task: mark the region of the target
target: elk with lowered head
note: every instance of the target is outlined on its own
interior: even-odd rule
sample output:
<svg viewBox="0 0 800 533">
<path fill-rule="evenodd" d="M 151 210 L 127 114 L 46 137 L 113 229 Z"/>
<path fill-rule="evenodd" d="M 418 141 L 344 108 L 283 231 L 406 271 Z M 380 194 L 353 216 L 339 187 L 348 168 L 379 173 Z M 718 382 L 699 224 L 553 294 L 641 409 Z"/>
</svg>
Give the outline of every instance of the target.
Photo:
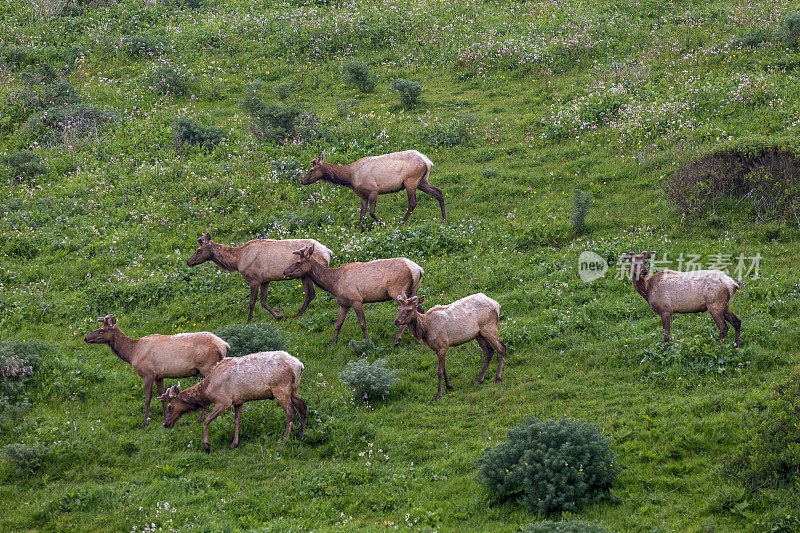
<svg viewBox="0 0 800 533">
<path fill-rule="evenodd" d="M 484 364 L 477 379 L 478 383 L 482 383 L 495 350 L 498 352 L 498 364 L 495 381 L 502 382 L 502 372 L 506 351 L 505 345 L 500 341 L 498 333 L 500 306 L 498 302 L 480 292 L 458 300 L 450 304 L 435 306 L 426 313 L 419 310 L 424 297 L 400 295 L 396 299 L 399 305 L 398 316 L 394 323 L 399 326 L 407 325 L 414 336 L 433 350 L 438 357 L 438 389 L 433 401 L 441 398 L 443 377 L 448 391 L 452 389 L 445 367 L 447 349 L 476 339 L 485 355 Z"/>
<path fill-rule="evenodd" d="M 411 260 L 403 258 L 380 259 L 368 262 L 357 262 L 349 263 L 337 268 L 332 268 L 311 259 L 316 250 L 313 245 L 293 252 L 298 256 L 297 261 L 286 269 L 284 276 L 288 278 L 307 276 L 318 286 L 333 295 L 340 307 L 332 344 L 336 344 L 341 327 L 350 308 L 354 309 L 365 338 L 369 342 L 369 336 L 366 325 L 363 304 L 392 300 L 402 293 L 415 294 L 420 285 L 423 269 Z M 395 345 L 399 344 L 404 328 L 400 329 L 395 340 Z"/>
<path fill-rule="evenodd" d="M 720 342 L 724 343 L 728 328 L 727 321 L 735 328 L 735 347 L 739 347 L 740 340 L 741 320 L 731 311 L 730 306 L 739 285 L 729 276 L 720 270 L 704 270 L 681 272 L 670 270 L 654 273 L 650 273 L 646 265 L 655 252 L 644 252 L 639 254 L 629 253 L 621 254 L 620 258 L 631 262 L 630 274 L 634 288 L 646 301 L 655 314 L 661 317 L 665 343 L 669 342 L 671 315 L 677 313 L 698 313 L 708 311 L 720 331 Z"/>
<path fill-rule="evenodd" d="M 97 319 L 103 326 L 85 336 L 85 343 L 107 343 L 114 354 L 123 361 L 131 365 L 137 374 L 145 380 L 145 418 L 141 428 L 145 428 L 149 422 L 149 415 L 153 384 L 157 384 L 159 395 L 164 393 L 164 379 L 187 377 L 197 375 L 208 376 L 217 363 L 224 359 L 230 347 L 224 340 L 209 332 L 185 333 L 173 335 L 163 335 L 153 334 L 136 340 L 127 336 L 118 328 L 116 319 L 112 314 Z M 162 400 L 162 405 L 166 413 L 166 401 Z"/>
<path fill-rule="evenodd" d="M 370 215 L 375 221 L 381 222 L 375 214 L 378 195 L 397 192 L 405 188 L 408 196 L 408 207 L 402 223 L 407 221 L 417 204 L 416 193 L 417 188 L 436 198 L 440 206 L 443 221 L 446 222 L 443 192 L 429 183 L 428 179 L 433 162 L 423 154 L 416 150 L 408 150 L 383 155 L 366 157 L 348 165 L 332 165 L 324 162 L 324 152 L 311 162 L 312 167 L 301 181 L 301 185 L 310 185 L 321 179 L 337 185 L 345 186 L 352 189 L 361 199 L 359 229 L 363 231 L 363 219 L 368 205 Z"/>
<path fill-rule="evenodd" d="M 284 351 L 257 352 L 244 356 L 227 358 L 215 367 L 213 371 L 195 386 L 182 391 L 179 385 L 172 386 L 158 398 L 169 403 L 166 412 L 164 426 L 170 428 L 185 413 L 201 408 L 206 409 L 212 402 L 215 406 L 205 420 L 202 443 L 206 452 L 210 452 L 208 430 L 210 422 L 231 406 L 234 406 L 235 428 L 231 449 L 238 446 L 240 425 L 243 403 L 254 400 L 276 399 L 286 413 L 287 423 L 283 437 L 288 440 L 296 413 L 300 414 L 301 422 L 300 439 L 305 434 L 307 406 L 297 393 L 304 365 L 295 357 Z"/>
<path fill-rule="evenodd" d="M 270 282 L 285 279 L 282 272 L 295 261 L 292 252 L 303 246 L 318 245 L 318 253 L 314 260 L 328 264 L 333 254 L 329 249 L 313 239 L 293 239 L 279 240 L 261 239 L 253 240 L 239 247 L 232 247 L 212 242 L 210 233 L 207 233 L 198 239 L 199 246 L 196 251 L 187 261 L 188 266 L 193 267 L 210 260 L 224 270 L 237 271 L 243 276 L 250 286 L 249 310 L 247 324 L 251 323 L 258 294 L 260 287 L 261 293 L 261 305 L 275 318 L 279 320 L 283 318 L 280 313 L 270 307 L 266 301 Z M 296 316 L 301 316 L 315 296 L 314 284 L 305 276 L 300 276 L 304 292 L 304 301 Z"/>
</svg>

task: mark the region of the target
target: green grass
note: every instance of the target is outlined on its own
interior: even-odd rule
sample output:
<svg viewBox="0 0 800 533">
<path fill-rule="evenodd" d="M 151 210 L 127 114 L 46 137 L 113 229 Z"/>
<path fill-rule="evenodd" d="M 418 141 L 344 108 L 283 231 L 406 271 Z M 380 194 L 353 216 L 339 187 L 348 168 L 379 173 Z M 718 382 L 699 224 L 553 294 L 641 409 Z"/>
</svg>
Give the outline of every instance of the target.
<svg viewBox="0 0 800 533">
<path fill-rule="evenodd" d="M 197 10 L 126 0 L 52 19 L 33 18 L 25 5 L 7 0 L 1 2 L 0 156 L 31 148 L 50 171 L 18 182 L 0 172 L 0 339 L 41 339 L 54 345 L 57 356 L 31 384 L 32 409 L 0 433 L 0 443 L 43 444 L 49 452 L 40 471 L 25 479 L 15 477 L 12 465 L 0 463 L 0 530 L 141 530 L 147 522 L 165 528 L 246 531 L 415 529 L 511 531 L 540 518 L 513 504 L 492 499 L 476 480 L 475 460 L 526 416 L 574 418 L 599 425 L 611 439 L 622 468 L 611 499 L 579 514 L 617 531 L 765 531 L 800 508 L 795 487 L 745 493 L 722 466 L 743 443 L 751 412 L 799 362 L 800 228 L 791 220 L 759 224 L 740 206 L 719 209 L 713 219 L 684 217 L 666 201 L 661 183 L 688 154 L 729 138 L 800 132 L 799 51 L 776 39 L 743 49 L 733 42 L 756 27 L 776 31 L 795 6 L 775 1 L 670 4 L 622 1 L 538 3 L 457 1 L 437 4 L 207 1 Z M 336 376 L 357 354 L 347 341 L 363 338 L 351 312 L 336 347 L 329 347 L 338 306 L 322 290 L 303 317 L 279 323 L 289 347 L 306 365 L 300 392 L 312 414 L 306 439 L 280 442 L 284 418 L 276 402 L 246 404 L 238 450 L 230 451 L 234 416 L 227 412 L 210 426 L 211 455 L 201 451 L 202 427 L 187 416 L 169 431 L 159 426 L 160 404 L 154 401 L 151 427 L 141 432 L 143 382 L 107 348 L 82 343 L 98 316 L 113 313 L 131 336 L 217 329 L 246 320 L 248 289 L 241 277 L 208 264 L 190 269 L 185 262 L 206 230 L 220 243 L 241 243 L 253 238 L 313 237 L 335 251 L 334 264 L 403 255 L 425 268 L 421 291 L 430 306 L 482 291 L 503 305 L 501 339 L 510 347 L 502 383 L 475 384 L 483 355 L 475 343 L 449 350 L 448 370 L 456 390 L 430 406 L 436 385 L 435 355 L 408 337 L 394 350 L 396 306 L 389 302 L 365 307 L 376 357 L 403 371 L 389 397 L 372 405 L 355 402 Z M 674 354 L 662 352 L 660 322 L 613 264 L 607 277 L 587 285 L 577 277 L 577 257 L 586 249 L 612 259 L 627 251 L 657 250 L 659 255 L 762 254 L 760 278 L 746 277 L 732 307 L 743 320 L 742 349 L 717 346 L 716 329 L 709 315 L 678 315 L 673 322 Z M 399 226 L 407 204 L 404 193 L 381 196 L 376 214 L 387 223 L 357 232 L 358 201 L 351 191 L 321 183 L 307 188 L 274 169 L 273 161 L 295 158 L 305 166 L 324 149 L 331 164 L 396 150 L 419 149 L 434 161 L 430 181 L 444 191 L 449 223 L 442 226 L 436 200 L 422 193 L 408 226 Z M 117 110 L 121 119 L 108 130 L 70 145 L 34 144 L 25 129 L 24 72 L 45 59 L 62 72 L 86 104 Z M 240 103 L 246 84 L 263 79 L 262 99 L 274 103 L 273 86 L 296 83 L 286 102 L 317 114 L 326 135 L 275 146 L 256 141 Z M 177 115 L 224 129 L 227 139 L 214 148 L 175 151 L 172 128 Z M 351 59 L 368 62 L 378 80 L 374 94 L 361 94 L 342 84 L 342 64 Z M 160 94 L 146 85 L 150 74 L 166 64 L 187 75 L 188 95 Z M 170 46 L 152 57 L 130 58 L 119 45 L 127 35 L 163 35 Z M 465 112 L 476 118 L 460 145 L 436 148 L 429 140 Z M 293 316 L 303 300 L 298 282 L 271 285 L 269 303 Z M 403 110 L 388 83 L 394 77 L 417 81 L 424 87 L 418 106 Z M 574 189 L 592 194 L 586 233 L 574 238 L 570 223 Z M 357 100 L 344 118 L 337 115 L 337 103 Z M 271 320 L 264 309 L 256 309 L 255 321 Z"/>
</svg>

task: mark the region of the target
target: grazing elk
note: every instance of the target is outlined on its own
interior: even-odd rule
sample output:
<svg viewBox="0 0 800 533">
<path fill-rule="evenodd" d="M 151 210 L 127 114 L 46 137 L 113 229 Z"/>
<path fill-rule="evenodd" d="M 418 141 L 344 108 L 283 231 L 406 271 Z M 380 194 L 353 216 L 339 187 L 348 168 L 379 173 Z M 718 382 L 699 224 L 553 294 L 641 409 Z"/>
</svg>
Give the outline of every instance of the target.
<svg viewBox="0 0 800 533">
<path fill-rule="evenodd" d="M 114 354 L 123 361 L 131 365 L 137 374 L 145 380 L 145 419 L 141 426 L 142 430 L 148 425 L 151 399 L 154 381 L 158 388 L 159 394 L 164 394 L 164 378 L 178 378 L 196 375 L 208 376 L 217 363 L 224 359 L 230 346 L 223 340 L 210 332 L 184 333 L 173 335 L 163 335 L 153 334 L 136 340 L 127 336 L 116 325 L 117 320 L 112 314 L 96 319 L 104 325 L 85 336 L 85 343 L 107 343 Z M 166 414 L 166 401 L 162 401 L 162 405 Z"/>
<path fill-rule="evenodd" d="M 449 347 L 463 344 L 475 339 L 485 354 L 485 361 L 477 379 L 478 383 L 482 383 L 495 349 L 498 353 L 498 364 L 495 381 L 502 382 L 502 372 L 506 351 L 505 345 L 500 341 L 498 333 L 500 306 L 498 302 L 481 293 L 477 293 L 458 300 L 450 304 L 435 306 L 426 313 L 420 311 L 419 306 L 424 301 L 424 297 L 400 295 L 396 299 L 399 305 L 398 316 L 394 323 L 399 326 L 408 325 L 414 337 L 428 346 L 438 355 L 438 389 L 433 401 L 442 397 L 442 377 L 448 391 L 452 390 L 445 366 L 446 354 Z"/>
<path fill-rule="evenodd" d="M 337 268 L 331 268 L 311 258 L 315 251 L 314 245 L 293 252 L 300 257 L 284 273 L 285 277 L 307 276 L 318 286 L 333 295 L 340 307 L 332 344 L 336 344 L 341 327 L 350 308 L 354 309 L 365 338 L 369 342 L 369 336 L 366 325 L 363 304 L 392 300 L 402 293 L 415 294 L 420 285 L 423 269 L 411 260 L 404 258 L 381 259 L 368 262 L 359 262 L 349 263 Z M 400 329 L 395 340 L 395 345 L 399 344 L 404 328 Z"/>
<path fill-rule="evenodd" d="M 405 188 L 408 195 L 408 207 L 402 223 L 407 221 L 417 204 L 416 190 L 419 189 L 436 198 L 440 206 L 443 221 L 446 222 L 443 192 L 429 183 L 428 179 L 433 162 L 423 154 L 415 149 L 393 153 L 362 158 L 348 165 L 332 165 L 324 162 L 324 152 L 311 162 L 312 167 L 301 181 L 301 185 L 310 185 L 321 179 L 351 188 L 361 199 L 359 229 L 363 231 L 363 219 L 368 205 L 370 215 L 375 221 L 381 222 L 375 214 L 378 195 L 397 192 Z"/>
<path fill-rule="evenodd" d="M 295 239 L 277 240 L 263 239 L 253 240 L 239 247 L 232 247 L 212 242 L 210 233 L 207 233 L 198 239 L 199 247 L 187 261 L 187 265 L 192 267 L 211 260 L 224 270 L 240 272 L 250 286 L 249 310 L 247 324 L 251 323 L 259 288 L 261 292 L 261 305 L 275 318 L 279 320 L 283 318 L 280 313 L 270 307 L 266 301 L 270 282 L 286 279 L 283 275 L 284 270 L 295 261 L 292 252 L 303 246 L 314 245 L 319 247 L 319 252 L 315 259 L 327 265 L 333 254 L 329 249 L 313 239 Z M 296 316 L 301 316 L 315 296 L 314 284 L 306 277 L 302 275 L 301 280 L 304 291 L 304 301 Z"/>
<path fill-rule="evenodd" d="M 639 254 L 625 253 L 621 255 L 621 259 L 631 261 L 630 273 L 633 285 L 637 292 L 645 299 L 652 310 L 661 317 L 665 343 L 669 342 L 671 316 L 675 313 L 698 313 L 708 311 L 720 332 L 720 342 L 724 343 L 728 328 L 726 321 L 733 325 L 735 332 L 735 347 L 739 347 L 741 324 L 741 320 L 729 309 L 739 285 L 728 275 L 718 270 L 703 270 L 687 272 L 668 270 L 651 274 L 646 267 L 647 262 L 656 252 L 644 252 Z"/>
<path fill-rule="evenodd" d="M 288 439 L 296 413 L 300 413 L 301 423 L 300 439 L 305 433 L 307 405 L 297 394 L 304 365 L 300 360 L 284 351 L 257 352 L 244 356 L 227 358 L 215 367 L 213 371 L 195 386 L 181 391 L 179 385 L 172 386 L 158 398 L 169 402 L 166 412 L 164 426 L 168 428 L 173 426 L 184 413 L 207 407 L 213 403 L 214 407 L 205 420 L 202 443 L 205 451 L 209 452 L 208 430 L 210 422 L 231 406 L 234 406 L 235 427 L 234 438 L 230 446 L 231 450 L 238 446 L 240 425 L 243 403 L 254 400 L 276 399 L 286 413 L 287 423 L 283 438 Z"/>
</svg>

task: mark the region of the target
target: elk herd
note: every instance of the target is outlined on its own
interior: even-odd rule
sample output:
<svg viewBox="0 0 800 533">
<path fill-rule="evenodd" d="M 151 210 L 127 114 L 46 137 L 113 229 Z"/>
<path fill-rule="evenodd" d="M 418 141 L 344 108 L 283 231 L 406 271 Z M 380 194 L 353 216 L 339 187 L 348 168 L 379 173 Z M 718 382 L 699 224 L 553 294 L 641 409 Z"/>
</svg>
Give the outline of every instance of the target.
<svg viewBox="0 0 800 533">
<path fill-rule="evenodd" d="M 499 354 L 495 382 L 501 382 L 506 349 L 499 336 L 500 303 L 482 293 L 472 294 L 445 305 L 436 305 L 427 311 L 421 306 L 426 296 L 417 294 L 424 271 L 418 264 L 402 256 L 330 267 L 333 252 L 315 239 L 253 240 L 237 248 L 215 243 L 208 232 L 198 239 L 198 248 L 186 262 L 191 268 L 210 260 L 223 270 L 238 271 L 251 287 L 247 323 L 251 323 L 259 290 L 261 304 L 276 320 L 283 320 L 281 312 L 267 305 L 269 282 L 299 278 L 304 291 L 304 301 L 296 316 L 302 316 L 315 296 L 315 286 L 331 294 L 340 307 L 331 344 L 336 343 L 348 311 L 353 308 L 365 339 L 370 341 L 363 304 L 394 300 L 398 305 L 396 347 L 406 327 L 417 341 L 428 346 L 438 357 L 438 389 L 433 401 L 442 397 L 442 379 L 448 391 L 452 389 L 444 361 L 449 348 L 475 340 L 485 355 L 477 381 L 482 383 L 495 351 Z M 287 422 L 283 437 L 288 439 L 296 416 L 300 414 L 300 439 L 305 433 L 307 406 L 298 394 L 304 363 L 285 351 L 258 352 L 240 357 L 226 357 L 230 345 L 210 332 L 152 335 L 137 339 L 126 336 L 118 327 L 116 317 L 109 315 L 97 319 L 102 325 L 85 337 L 85 343 L 104 343 L 145 381 L 145 416 L 141 428 L 148 426 L 153 384 L 157 386 L 164 413 L 164 427 L 172 427 L 185 412 L 202 410 L 198 423 L 204 422 L 203 447 L 208 452 L 208 424 L 230 407 L 234 407 L 234 436 L 230 449 L 237 447 L 243 403 L 254 400 L 276 399 L 286 414 Z M 662 320 L 665 342 L 669 341 L 671 315 L 709 311 L 720 331 L 720 342 L 724 342 L 729 322 L 735 329 L 735 346 L 739 347 L 741 320 L 729 309 L 738 285 L 722 271 L 712 270 L 686 273 L 667 271 L 650 274 L 645 265 L 655 252 L 621 254 L 620 259 L 632 262 L 630 274 L 635 289 Z M 368 207 L 370 216 L 380 222 L 375 212 L 378 195 L 406 189 L 409 204 L 402 223 L 407 221 L 417 204 L 416 189 L 429 193 L 438 201 L 444 223 L 446 219 L 443 192 L 428 182 L 432 161 L 416 150 L 411 150 L 366 158 L 341 166 L 324 163 L 324 153 L 312 160 L 311 168 L 300 183 L 307 186 L 321 179 L 353 190 L 361 200 L 359 230 L 363 230 L 363 217 Z M 165 389 L 164 379 L 197 376 L 203 380 L 182 391 L 179 383 Z"/>
</svg>

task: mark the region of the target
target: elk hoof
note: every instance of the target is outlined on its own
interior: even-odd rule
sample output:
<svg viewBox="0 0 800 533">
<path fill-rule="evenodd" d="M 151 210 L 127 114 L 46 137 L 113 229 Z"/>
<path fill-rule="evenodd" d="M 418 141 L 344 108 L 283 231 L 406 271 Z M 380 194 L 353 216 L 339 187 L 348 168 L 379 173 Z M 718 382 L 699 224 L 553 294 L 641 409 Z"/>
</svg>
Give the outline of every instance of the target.
<svg viewBox="0 0 800 533">
<path fill-rule="evenodd" d="M 208 443 L 203 443 L 203 448 L 206 453 L 210 453 L 210 447 Z"/>
<path fill-rule="evenodd" d="M 502 378 L 498 377 L 496 379 L 495 377 L 495 382 L 497 382 L 498 383 L 503 381 Z"/>
<path fill-rule="evenodd" d="M 484 379 L 482 378 L 478 378 L 477 381 L 478 384 L 482 384 L 484 381 Z"/>
<path fill-rule="evenodd" d="M 140 427 L 140 429 L 144 429 L 149 425 L 149 421 L 147 420 L 145 420 Z"/>
<path fill-rule="evenodd" d="M 229 448 L 229 449 L 233 450 L 234 449 L 238 446 L 238 443 L 232 443 Z"/>
</svg>

